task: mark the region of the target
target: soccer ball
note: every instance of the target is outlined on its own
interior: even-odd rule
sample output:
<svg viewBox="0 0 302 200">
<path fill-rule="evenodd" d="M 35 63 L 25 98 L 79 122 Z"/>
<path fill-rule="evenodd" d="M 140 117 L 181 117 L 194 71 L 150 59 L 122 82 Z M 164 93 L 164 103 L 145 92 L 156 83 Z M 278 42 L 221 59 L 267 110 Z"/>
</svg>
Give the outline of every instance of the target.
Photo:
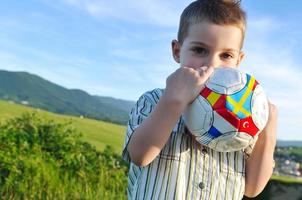
<svg viewBox="0 0 302 200">
<path fill-rule="evenodd" d="M 183 117 L 185 124 L 189 130 L 196 138 L 198 142 L 217 151 L 226 152 L 242 150 L 254 143 L 257 139 L 259 134 L 263 129 L 267 123 L 269 111 L 268 110 L 268 101 L 263 89 L 253 76 L 250 75 L 233 68 L 225 67 L 219 67 L 214 70 L 214 72 L 207 81 L 199 96 L 189 105 L 187 107 L 183 114 Z"/>
</svg>

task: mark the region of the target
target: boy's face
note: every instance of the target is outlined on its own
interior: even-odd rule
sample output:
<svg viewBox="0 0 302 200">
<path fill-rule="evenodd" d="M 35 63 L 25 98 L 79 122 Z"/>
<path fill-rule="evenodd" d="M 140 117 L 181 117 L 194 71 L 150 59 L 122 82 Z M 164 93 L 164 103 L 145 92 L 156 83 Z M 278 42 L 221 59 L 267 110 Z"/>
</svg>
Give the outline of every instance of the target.
<svg viewBox="0 0 302 200">
<path fill-rule="evenodd" d="M 240 51 L 241 47 L 242 34 L 240 29 L 235 26 L 216 25 L 207 21 L 203 21 L 197 24 L 190 25 L 187 36 L 185 37 L 182 46 L 175 40 L 172 41 L 172 48 L 173 56 L 176 62 L 180 63 L 182 67 L 188 67 L 196 69 L 196 68 L 204 66 L 211 66 L 215 67 L 222 66 L 234 67 L 234 68 L 238 67 L 244 55 L 243 52 Z"/>
</svg>

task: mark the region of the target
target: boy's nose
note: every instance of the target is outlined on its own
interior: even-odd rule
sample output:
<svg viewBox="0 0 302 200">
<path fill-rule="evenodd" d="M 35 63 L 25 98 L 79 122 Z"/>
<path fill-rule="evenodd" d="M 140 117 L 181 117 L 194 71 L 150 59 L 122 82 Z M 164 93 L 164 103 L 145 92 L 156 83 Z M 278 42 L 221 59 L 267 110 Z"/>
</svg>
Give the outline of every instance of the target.
<svg viewBox="0 0 302 200">
<path fill-rule="evenodd" d="M 210 66 L 217 67 L 220 65 L 219 60 L 219 59 L 214 56 L 209 56 L 205 61 L 204 65 L 206 66 Z"/>
</svg>

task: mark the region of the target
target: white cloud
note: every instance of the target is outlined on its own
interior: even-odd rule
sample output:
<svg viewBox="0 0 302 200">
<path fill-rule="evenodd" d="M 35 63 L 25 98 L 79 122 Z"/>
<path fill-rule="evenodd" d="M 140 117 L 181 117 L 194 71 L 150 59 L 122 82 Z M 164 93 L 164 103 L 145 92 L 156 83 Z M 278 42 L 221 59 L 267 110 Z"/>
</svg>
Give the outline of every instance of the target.
<svg viewBox="0 0 302 200">
<path fill-rule="evenodd" d="M 122 0 L 114 0 L 110 1 L 104 0 L 63 0 L 67 4 L 78 8 L 83 10 L 93 17 L 100 18 L 112 18 L 120 20 L 133 22 L 138 23 L 145 23 L 162 26 L 173 27 L 177 26 L 180 14 L 182 10 L 190 1 L 178 1 L 176 4 L 174 0 L 170 2 L 157 0 L 142 0 L 138 1 L 134 0 L 130 0 L 126 1 Z"/>
<path fill-rule="evenodd" d="M 280 21 L 277 22 L 274 18 L 267 16 L 268 17 L 263 17 L 250 20 L 248 18 L 247 23 L 248 30 L 251 29 L 253 34 L 258 33 L 266 33 L 271 32 L 277 29 L 278 29 L 283 26 L 282 22 Z"/>
</svg>

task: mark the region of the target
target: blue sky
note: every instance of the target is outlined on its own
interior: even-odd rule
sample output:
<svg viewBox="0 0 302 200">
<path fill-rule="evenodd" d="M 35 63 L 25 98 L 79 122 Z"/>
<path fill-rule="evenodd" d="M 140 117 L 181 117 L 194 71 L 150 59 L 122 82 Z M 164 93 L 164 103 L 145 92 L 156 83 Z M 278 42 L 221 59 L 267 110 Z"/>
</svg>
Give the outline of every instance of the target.
<svg viewBox="0 0 302 200">
<path fill-rule="evenodd" d="M 25 71 L 36 74 L 65 87 L 82 89 L 92 94 L 131 100 L 136 100 L 144 91 L 159 87 L 164 88 L 166 77 L 179 67 L 172 59 L 170 47 L 170 41 L 176 37 L 178 20 L 183 8 L 192 1 L 182 0 L 137 0 L 29 0 L 25 1 L 13 0 L 1 1 L 0 8 L 0 68 L 12 71 Z M 241 66 L 242 70 L 254 75 L 263 86 L 269 98 L 279 109 L 279 122 L 278 139 L 302 140 L 302 115 L 300 109 L 302 94 L 302 72 L 300 60 L 302 50 L 302 37 L 301 14 L 302 1 L 298 0 L 285 1 L 281 0 L 243 0 L 242 5 L 248 16 L 248 23 L 247 34 L 244 46 L 246 57 Z"/>
</svg>

